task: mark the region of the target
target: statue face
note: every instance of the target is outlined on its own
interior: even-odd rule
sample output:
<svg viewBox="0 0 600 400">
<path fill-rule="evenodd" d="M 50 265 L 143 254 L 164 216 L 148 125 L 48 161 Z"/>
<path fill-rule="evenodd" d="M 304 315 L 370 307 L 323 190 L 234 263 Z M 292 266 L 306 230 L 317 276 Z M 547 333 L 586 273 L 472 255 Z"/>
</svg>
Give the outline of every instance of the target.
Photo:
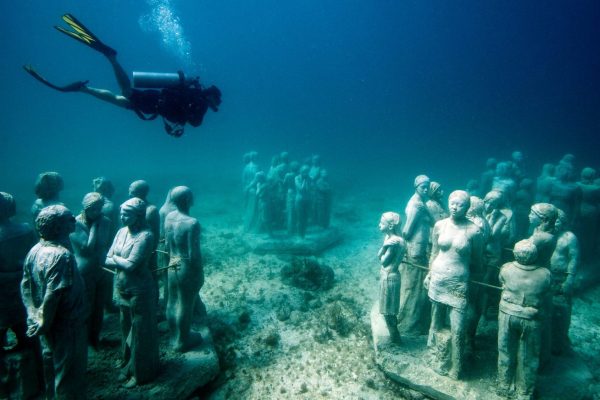
<svg viewBox="0 0 600 400">
<path fill-rule="evenodd" d="M 461 197 L 454 196 L 449 199 L 449 211 L 450 215 L 453 219 L 465 217 L 469 207 L 467 200 Z"/>
<path fill-rule="evenodd" d="M 528 217 L 530 224 L 536 226 L 540 224 L 541 222 L 541 220 L 539 216 L 532 210 L 531 210 Z"/>
<path fill-rule="evenodd" d="M 425 181 L 425 182 L 420 183 L 415 189 L 416 193 L 422 197 L 428 196 L 427 195 L 429 191 L 430 182 Z"/>
<path fill-rule="evenodd" d="M 87 208 L 84 212 L 87 220 L 92 221 L 96 221 L 102 214 L 102 208 L 103 204 L 100 202 L 98 202 Z"/>
<path fill-rule="evenodd" d="M 388 231 L 389 229 L 389 225 L 388 221 L 384 218 L 382 217 L 379 223 L 379 228 L 380 232 L 384 233 Z"/>
<path fill-rule="evenodd" d="M 138 221 L 138 217 L 136 214 L 129 211 L 125 210 L 122 209 L 120 213 L 120 218 L 123 225 L 129 227 L 135 225 Z"/>
<path fill-rule="evenodd" d="M 561 218 L 557 218 L 555 222 L 555 227 L 556 231 L 561 232 L 563 231 L 564 226 L 565 226 L 563 221 Z"/>
</svg>

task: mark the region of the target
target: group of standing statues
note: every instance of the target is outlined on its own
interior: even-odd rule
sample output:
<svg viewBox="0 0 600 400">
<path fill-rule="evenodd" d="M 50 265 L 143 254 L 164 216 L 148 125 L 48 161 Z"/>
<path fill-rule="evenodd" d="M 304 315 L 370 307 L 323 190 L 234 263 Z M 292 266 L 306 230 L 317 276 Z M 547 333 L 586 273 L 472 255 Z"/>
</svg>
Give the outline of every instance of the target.
<svg viewBox="0 0 600 400">
<path fill-rule="evenodd" d="M 405 208 L 406 220 L 403 227 L 399 213 L 387 212 L 380 217 L 379 229 L 386 236 L 378 254 L 381 265 L 379 309 L 385 320 L 392 342 L 401 345 L 401 335 L 419 336 L 427 333 L 427 343 L 432 359 L 431 367 L 438 373 L 458 380 L 465 377 L 466 364 L 475 350 L 475 341 L 478 325 L 482 319 L 498 319 L 498 335 L 497 394 L 529 400 L 533 395 L 538 369 L 552 363 L 551 356 L 570 352 L 569 332 L 573 290 L 580 261 L 579 243 L 570 226 L 584 237 L 589 246 L 581 255 L 589 260 L 598 248 L 596 233 L 599 224 L 600 188 L 593 169 L 584 167 L 579 183 L 573 181 L 573 157 L 567 154 L 555 168 L 556 176 L 550 174 L 551 168 L 546 165 L 536 187 L 523 173 L 521 153 L 515 152 L 511 161 L 496 163 L 493 175 L 490 169 L 483 174 L 479 185 L 469 184 L 467 190 L 456 190 L 449 194 L 447 208 L 442 202 L 443 193 L 439 184 L 422 174 L 414 180 L 415 192 Z M 489 168 L 496 162 L 488 161 Z"/>
<path fill-rule="evenodd" d="M 291 160 L 287 151 L 273 157 L 270 167 L 266 173 L 258 167 L 257 160 L 258 154 L 252 150 L 244 155 L 244 166 L 242 174 L 242 182 L 244 190 L 244 228 L 246 232 L 271 234 L 275 231 L 283 231 L 292 236 L 305 237 L 307 229 L 310 224 L 323 228 L 329 228 L 331 209 L 331 190 L 326 169 L 321 166 L 320 156 L 314 155 L 303 163 Z"/>
<path fill-rule="evenodd" d="M 11 222 L 16 212 L 15 200 L 9 193 L 0 192 L 0 284 L 1 288 L 0 351 L 4 351 L 8 328 L 16 334 L 16 344 L 13 351 L 25 350 L 37 353 L 47 398 L 85 398 L 85 379 L 88 350 L 99 351 L 104 310 L 114 310 L 118 305 L 122 337 L 122 356 L 116 367 L 118 380 L 128 388 L 151 381 L 158 374 L 159 358 L 157 317 L 159 313 L 159 282 L 163 286 L 167 320 L 173 350 L 182 352 L 200 343 L 202 338 L 190 330 L 194 309 L 200 308 L 198 294 L 204 280 L 200 249 L 200 224 L 188 214 L 194 198 L 189 187 L 179 186 L 169 190 L 166 202 L 160 210 L 147 202 L 149 187 L 145 180 L 134 181 L 129 188 L 129 198 L 117 210 L 111 199 L 114 189 L 110 181 L 103 177 L 92 180 L 94 190 L 83 197 L 81 213 L 75 217 L 60 201 L 59 194 L 63 187 L 63 180 L 57 172 L 47 172 L 39 175 L 34 190 L 38 197 L 32 208 L 35 231 L 27 224 Z"/>
</svg>

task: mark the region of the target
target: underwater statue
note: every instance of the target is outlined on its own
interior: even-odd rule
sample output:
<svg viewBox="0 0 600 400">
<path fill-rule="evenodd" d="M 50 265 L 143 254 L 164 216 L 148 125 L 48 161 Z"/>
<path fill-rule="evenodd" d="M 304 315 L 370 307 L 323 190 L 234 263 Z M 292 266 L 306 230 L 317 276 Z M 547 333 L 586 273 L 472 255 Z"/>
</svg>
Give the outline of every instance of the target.
<svg viewBox="0 0 600 400">
<path fill-rule="evenodd" d="M 153 240 L 151 257 L 149 264 L 152 270 L 155 270 L 157 265 L 157 256 L 156 251 L 158 247 L 160 235 L 160 216 L 158 208 L 154 205 L 149 203 L 147 199 L 150 189 L 149 184 L 143 180 L 136 180 L 129 185 L 128 193 L 130 198 L 138 198 L 144 201 L 146 205 L 146 210 L 145 223 L 152 233 Z M 155 291 L 157 307 L 159 302 L 159 272 L 153 272 L 153 278 L 155 286 Z"/>
<path fill-rule="evenodd" d="M 524 156 L 522 152 L 518 150 L 516 150 L 511 153 L 511 160 L 510 160 L 512 175 L 515 179 L 517 183 L 523 179 L 524 175 L 523 167 L 524 161 Z"/>
<path fill-rule="evenodd" d="M 171 345 L 175 351 L 184 351 L 193 347 L 195 338 L 190 336 L 192 317 L 195 302 L 199 300 L 198 293 L 204 282 L 204 276 L 201 258 L 200 243 L 200 223 L 188 214 L 193 202 L 193 196 L 191 190 L 183 185 L 171 189 L 171 200 L 177 209 L 167 215 L 165 222 L 166 249 L 169 254 L 168 283 L 168 298 L 166 312 L 171 338 Z"/>
<path fill-rule="evenodd" d="M 497 285 L 497 278 L 498 270 L 502 263 L 502 249 L 506 245 L 504 232 L 506 231 L 508 220 L 505 214 L 501 210 L 503 199 L 503 193 L 496 190 L 492 190 L 486 194 L 484 199 L 485 211 L 485 216 L 490 228 L 490 234 L 485 246 L 484 255 L 485 274 L 483 281 L 488 284 Z M 491 292 L 487 289 L 483 295 L 486 299 L 488 295 L 495 296 L 495 292 Z M 485 302 L 486 306 L 483 311 L 487 311 L 487 299 Z"/>
<path fill-rule="evenodd" d="M 171 194 L 172 188 L 167 193 L 165 201 L 159 210 L 159 217 L 160 221 L 159 238 L 156 253 L 156 265 L 158 271 L 154 274 L 157 276 L 160 290 L 162 286 L 164 304 L 159 304 L 159 313 L 164 314 L 167 300 L 168 300 L 168 273 L 167 269 L 169 262 L 168 253 L 166 247 L 165 222 L 167 215 L 171 212 L 176 210 L 177 208 L 172 199 Z"/>
<path fill-rule="evenodd" d="M 479 182 L 479 190 L 483 197 L 483 195 L 491 190 L 493 181 L 496 174 L 496 167 L 498 163 L 495 158 L 488 158 L 486 161 L 486 169 L 481 175 Z"/>
<path fill-rule="evenodd" d="M 433 222 L 426 205 L 430 183 L 429 177 L 420 175 L 415 178 L 414 184 L 415 192 L 408 202 L 405 209 L 406 219 L 402 234 L 407 244 L 407 262 L 403 262 L 400 267 L 402 279 L 400 293 L 399 327 L 402 333 L 415 334 L 426 334 L 429 320 L 429 304 L 427 300 L 427 295 L 422 285 L 425 275 L 425 271 L 417 266 L 423 267 L 428 264 L 428 249 L 431 229 Z"/>
<path fill-rule="evenodd" d="M 112 241 L 112 222 L 102 213 L 104 198 L 100 193 L 92 192 L 85 195 L 82 202 L 82 211 L 76 218 L 75 231 L 70 234 L 71 243 L 78 269 L 85 283 L 85 292 L 88 302 L 89 314 L 87 319 L 88 337 L 88 344 L 98 350 L 104 314 L 104 307 L 112 293 L 112 275 L 103 269 L 105 258 Z"/>
<path fill-rule="evenodd" d="M 119 216 L 119 212 L 118 208 L 114 204 L 112 198 L 114 194 L 115 190 L 113 183 L 109 179 L 105 177 L 98 177 L 93 179 L 93 191 L 100 193 L 104 198 L 104 204 L 102 208 L 102 212 L 104 216 L 108 217 L 112 224 L 111 232 L 114 236 L 120 225 Z"/>
<path fill-rule="evenodd" d="M 600 186 L 594 182 L 596 179 L 596 170 L 587 166 L 581 172 L 581 180 L 577 183 L 581 191 L 582 199 L 580 207 L 577 234 L 580 239 L 581 251 L 581 255 L 584 262 L 589 260 L 593 257 L 600 227 Z"/>
<path fill-rule="evenodd" d="M 550 260 L 555 249 L 556 243 L 555 225 L 558 214 L 557 209 L 553 204 L 545 203 L 537 203 L 532 206 L 529 214 L 530 228 L 532 234 L 529 239 L 535 244 L 537 251 L 537 264 L 543 267 L 550 269 Z"/>
<path fill-rule="evenodd" d="M 429 190 L 428 192 L 429 198 L 426 202 L 426 205 L 429 212 L 434 223 L 440 220 L 448 217 L 448 213 L 445 208 L 443 204 L 443 197 L 444 193 L 443 190 L 438 182 L 432 181 L 430 184 Z"/>
<path fill-rule="evenodd" d="M 379 224 L 379 230 L 385 235 L 383 245 L 379 250 L 377 256 L 381 263 L 380 276 L 379 305 L 379 311 L 384 317 L 390 336 L 390 340 L 394 343 L 400 343 L 400 335 L 397 325 L 397 315 L 399 310 L 400 288 L 400 277 L 398 268 L 402 260 L 406 250 L 406 245 L 404 240 L 400 235 L 401 219 L 399 214 L 392 212 L 387 212 L 382 214 Z"/>
<path fill-rule="evenodd" d="M 547 163 L 543 165 L 541 174 L 536 181 L 536 192 L 535 201 L 539 203 L 546 203 L 550 201 L 551 192 L 554 180 L 555 167 L 552 163 Z"/>
<path fill-rule="evenodd" d="M 47 397 L 61 399 L 85 399 L 87 353 L 85 323 L 85 289 L 83 280 L 77 268 L 76 260 L 70 249 L 69 234 L 74 231 L 76 220 L 70 211 L 62 205 L 52 205 L 42 209 L 36 218 L 36 227 L 41 239 L 29 252 L 25 259 L 21 290 L 23 302 L 27 310 L 27 335 L 39 337 L 42 350 L 43 366 Z"/>
<path fill-rule="evenodd" d="M 122 359 L 119 365 L 120 373 L 118 379 L 123 382 L 125 387 L 130 388 L 153 380 L 157 374 L 159 364 L 158 335 L 156 317 L 156 289 L 149 263 L 152 255 L 152 250 L 155 242 L 152 232 L 146 227 L 146 203 L 135 196 L 123 203 L 120 208 L 120 214 L 123 227 L 118 231 L 106 258 L 106 267 L 116 270 L 115 289 L 118 295 L 118 300 L 120 308 L 122 352 Z"/>
<path fill-rule="evenodd" d="M 286 195 L 285 216 L 286 222 L 285 222 L 287 234 L 290 235 L 294 235 L 296 231 L 297 227 L 296 220 L 295 199 L 296 195 L 295 188 L 295 178 L 296 174 L 293 172 L 289 172 L 285 175 L 283 185 L 286 190 Z"/>
<path fill-rule="evenodd" d="M 537 251 L 537 260 L 536 264 L 547 269 L 551 270 L 551 259 L 556 247 L 557 237 L 555 227 L 558 211 L 554 205 L 547 203 L 536 203 L 531 207 L 531 211 L 529 215 L 530 229 L 533 232 L 529 239 L 536 247 Z M 551 322 L 550 315 L 542 321 L 542 335 L 540 353 L 540 361 L 542 365 L 546 365 L 550 361 L 552 341 L 551 334 Z"/>
<path fill-rule="evenodd" d="M 549 202 L 566 213 L 569 219 L 569 223 L 572 225 L 578 220 L 582 196 L 581 188 L 573 181 L 573 167 L 568 163 L 564 162 L 560 162 L 555 169 L 555 175 L 556 179 L 553 181 L 550 192 Z"/>
<path fill-rule="evenodd" d="M 309 172 L 310 168 L 306 165 L 301 167 L 299 174 L 295 178 L 295 191 L 296 195 L 295 197 L 294 206 L 296 213 L 297 234 L 304 239 L 308 223 L 310 207 L 310 202 L 311 182 L 309 176 Z"/>
<path fill-rule="evenodd" d="M 330 223 L 331 209 L 331 200 L 332 196 L 330 182 L 329 184 L 327 170 L 321 168 L 320 174 L 314 185 L 315 189 L 314 203 L 315 219 L 316 225 L 323 228 L 328 228 Z"/>
<path fill-rule="evenodd" d="M 534 203 L 535 193 L 534 181 L 528 178 L 523 178 L 520 182 L 512 206 L 514 214 L 515 232 L 515 240 L 520 240 L 528 236 L 528 230 L 529 226 L 528 215 L 531 205 Z"/>
<path fill-rule="evenodd" d="M 550 260 L 550 268 L 552 275 L 552 349 L 553 354 L 562 354 L 570 350 L 570 343 L 568 335 L 571 319 L 572 302 L 573 288 L 580 258 L 580 252 L 577 238 L 573 233 L 568 230 L 568 219 L 566 215 L 562 210 L 558 210 L 555 228 L 557 237 L 555 249 Z"/>
<path fill-rule="evenodd" d="M 513 384 L 518 399 L 532 399 L 540 360 L 541 333 L 546 315 L 549 311 L 549 297 L 551 282 L 551 274 L 549 270 L 536 263 L 537 253 L 535 244 L 528 240 L 523 240 L 515 244 L 514 251 L 515 261 L 504 264 L 501 269 L 499 278 L 502 285 L 501 301 L 499 306 L 498 329 L 498 382 L 497 393 L 504 397 L 513 397 Z"/>
<path fill-rule="evenodd" d="M 59 196 L 64 187 L 64 182 L 60 174 L 56 172 L 44 172 L 38 175 L 34 188 L 37 199 L 32 206 L 31 211 L 34 222 L 41 209 L 50 205 L 64 205 L 59 199 Z"/>
<path fill-rule="evenodd" d="M 256 174 L 259 170 L 258 166 L 256 162 L 258 155 L 257 151 L 251 151 L 243 155 L 244 167 L 242 173 L 242 187 L 244 191 L 244 206 L 246 206 L 248 201 L 247 191 L 246 189 L 252 182 L 255 178 Z"/>
<path fill-rule="evenodd" d="M 150 189 L 149 184 L 143 180 L 136 180 L 130 184 L 128 192 L 130 198 L 136 197 L 144 201 L 146 205 L 146 223 L 153 235 L 155 241 L 158 242 L 160 235 L 160 217 L 158 208 L 154 205 L 150 204 L 147 199 Z"/>
<path fill-rule="evenodd" d="M 322 171 L 321 160 L 321 156 L 319 155 L 312 155 L 310 161 L 310 169 L 308 175 L 310 179 L 314 182 L 320 177 L 321 169 Z"/>
<path fill-rule="evenodd" d="M 482 271 L 483 237 L 480 229 L 466 217 L 470 204 L 470 198 L 467 192 L 458 190 L 451 193 L 449 197 L 449 207 L 450 217 L 435 223 L 432 234 L 432 246 L 430 269 L 423 283 L 428 292 L 432 305 L 431 323 L 427 344 L 431 351 L 437 364 L 434 368 L 436 372 L 458 380 L 464 372 L 467 329 L 468 320 L 469 282 L 472 271 Z M 449 334 L 445 332 L 447 317 L 450 321 Z"/>
<path fill-rule="evenodd" d="M 516 193 L 517 188 L 517 184 L 514 179 L 512 175 L 511 163 L 504 161 L 498 163 L 496 167 L 496 173 L 493 179 L 492 184 L 492 190 L 497 190 L 503 192 L 505 196 L 506 203 L 510 205 L 512 202 Z"/>
<path fill-rule="evenodd" d="M 473 351 L 475 338 L 479 322 L 483 313 L 487 307 L 487 301 L 488 297 L 485 291 L 487 289 L 476 284 L 471 284 L 469 288 L 468 313 L 468 323 L 466 343 L 468 353 Z M 487 244 L 491 235 L 491 228 L 485 216 L 485 205 L 484 200 L 476 196 L 470 196 L 470 206 L 467 212 L 467 218 L 477 226 L 481 232 L 484 249 Z M 484 269 L 479 271 L 471 271 L 471 280 L 483 282 L 487 273 L 487 266 L 485 262 L 485 250 L 484 252 L 484 260 L 483 265 Z"/>
<path fill-rule="evenodd" d="M 12 222 L 11 218 L 16 214 L 16 204 L 12 194 L 0 192 L 0 354 L 4 353 L 4 339 L 9 328 L 15 333 L 17 340 L 17 349 L 31 347 L 32 343 L 26 334 L 26 311 L 20 296 L 20 285 L 23 274 L 23 262 L 28 252 L 35 243 L 35 236 L 30 224 Z"/>
</svg>

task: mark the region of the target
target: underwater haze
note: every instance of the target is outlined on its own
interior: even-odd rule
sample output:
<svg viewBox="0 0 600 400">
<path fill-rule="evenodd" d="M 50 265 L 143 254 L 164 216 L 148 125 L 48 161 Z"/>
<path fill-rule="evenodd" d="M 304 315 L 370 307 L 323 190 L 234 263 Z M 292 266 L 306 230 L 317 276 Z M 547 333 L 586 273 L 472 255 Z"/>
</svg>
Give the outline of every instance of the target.
<svg viewBox="0 0 600 400">
<path fill-rule="evenodd" d="M 38 172 L 59 171 L 65 179 L 65 196 L 78 200 L 91 186 L 91 179 L 102 174 L 114 180 L 118 197 L 125 197 L 128 182 L 144 178 L 152 185 L 155 202 L 173 185 L 187 184 L 197 192 L 238 190 L 242 153 L 257 149 L 261 166 L 267 168 L 272 155 L 286 149 L 297 160 L 318 152 L 333 181 L 353 183 L 352 190 L 388 182 L 384 193 L 411 192 L 413 176 L 424 172 L 450 189 L 463 187 L 469 178 L 478 177 L 488 156 L 505 159 L 517 148 L 525 154 L 529 176 L 537 176 L 542 162 L 556 162 L 566 151 L 577 155 L 577 166 L 599 167 L 600 129 L 600 1 L 395 1 L 319 0 L 287 1 L 122 0 L 82 1 L 58 0 L 50 2 L 10 2 L 0 31 L 4 61 L 0 65 L 2 116 L 0 163 L 0 190 L 14 193 L 22 211 L 34 200 L 32 187 Z M 188 128 L 179 140 L 165 134 L 161 120 L 143 121 L 134 114 L 81 93 L 60 93 L 40 84 L 23 71 L 22 65 L 30 64 L 51 81 L 60 84 L 89 79 L 89 86 L 119 90 L 110 66 L 102 55 L 56 31 L 53 25 L 64 25 L 60 16 L 71 12 L 118 53 L 119 60 L 127 71 L 173 72 L 181 70 L 221 89 L 224 100 L 218 113 L 208 112 L 200 128 Z"/>
</svg>

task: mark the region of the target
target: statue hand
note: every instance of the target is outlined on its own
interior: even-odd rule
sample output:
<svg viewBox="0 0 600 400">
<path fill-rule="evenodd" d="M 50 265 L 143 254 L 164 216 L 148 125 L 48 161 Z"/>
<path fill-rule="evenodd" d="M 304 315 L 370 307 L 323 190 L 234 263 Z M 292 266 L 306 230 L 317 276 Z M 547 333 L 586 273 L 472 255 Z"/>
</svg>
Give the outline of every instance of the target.
<svg viewBox="0 0 600 400">
<path fill-rule="evenodd" d="M 38 315 L 28 319 L 28 328 L 26 333 L 28 337 L 32 337 L 37 336 L 43 334 L 46 330 L 46 328 L 44 324 L 43 318 L 38 312 Z"/>
<path fill-rule="evenodd" d="M 430 276 L 431 275 L 427 274 L 423 282 L 423 285 L 426 290 L 430 289 L 429 288 Z"/>
</svg>

